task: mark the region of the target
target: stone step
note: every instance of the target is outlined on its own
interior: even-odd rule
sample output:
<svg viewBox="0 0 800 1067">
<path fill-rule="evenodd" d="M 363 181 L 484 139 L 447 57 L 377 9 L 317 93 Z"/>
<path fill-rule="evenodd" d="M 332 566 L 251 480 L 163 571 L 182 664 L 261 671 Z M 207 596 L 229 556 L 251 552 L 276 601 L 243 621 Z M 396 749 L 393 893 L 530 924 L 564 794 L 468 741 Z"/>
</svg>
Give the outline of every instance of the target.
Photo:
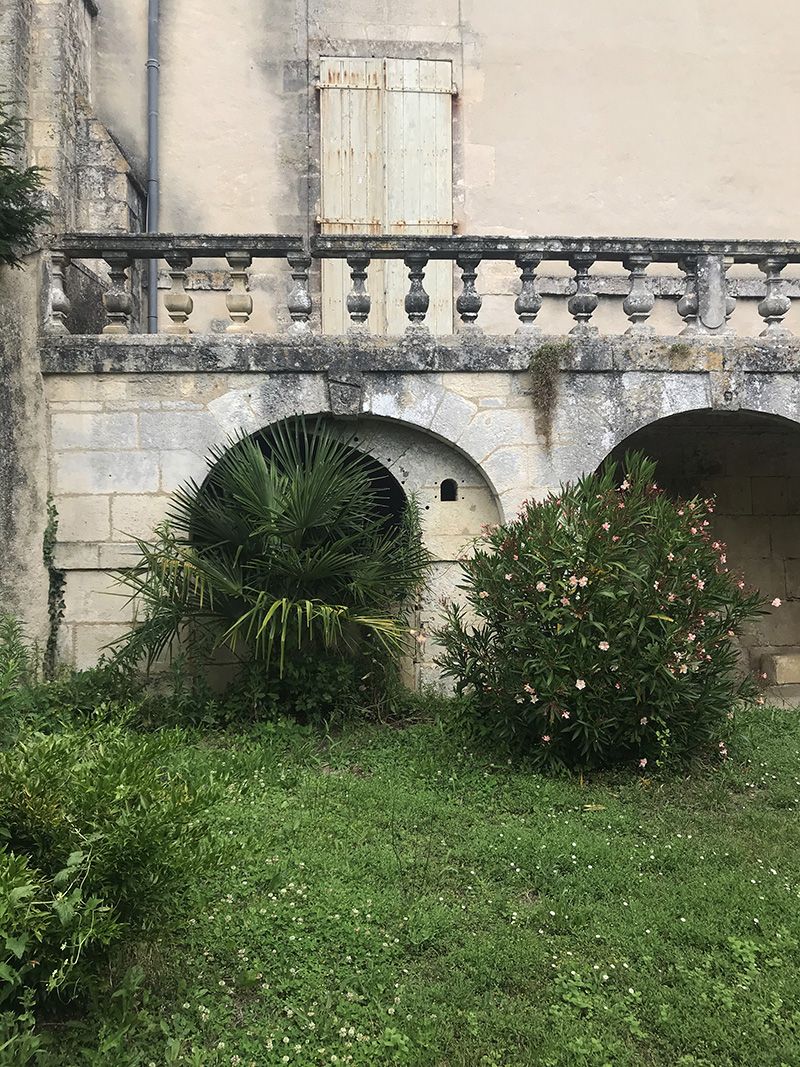
<svg viewBox="0 0 800 1067">
<path fill-rule="evenodd" d="M 769 687 L 761 692 L 766 706 L 790 709 L 798 709 L 800 706 L 800 684 L 784 684 Z"/>
<path fill-rule="evenodd" d="M 767 685 L 771 687 L 776 686 L 800 685 L 800 650 L 787 648 L 783 651 L 770 652 L 761 656 L 760 669 L 766 676 Z"/>
</svg>

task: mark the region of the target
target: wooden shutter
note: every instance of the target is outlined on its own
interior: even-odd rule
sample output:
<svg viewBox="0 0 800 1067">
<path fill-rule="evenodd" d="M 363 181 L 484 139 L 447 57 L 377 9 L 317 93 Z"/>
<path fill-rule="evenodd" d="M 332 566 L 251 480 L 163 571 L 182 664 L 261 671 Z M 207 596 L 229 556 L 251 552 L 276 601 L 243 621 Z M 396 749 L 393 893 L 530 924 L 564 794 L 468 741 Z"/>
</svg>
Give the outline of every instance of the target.
<svg viewBox="0 0 800 1067">
<path fill-rule="evenodd" d="M 321 60 L 322 233 L 452 233 L 452 74 L 450 61 L 337 58 Z M 401 333 L 407 324 L 402 302 L 408 287 L 406 268 L 399 261 L 375 261 L 371 264 L 367 283 L 373 304 L 368 325 L 373 333 Z M 350 287 L 349 271 L 343 262 L 323 262 L 323 328 L 326 333 L 344 333 L 349 323 L 344 300 Z M 452 332 L 452 263 L 446 261 L 427 264 L 424 286 L 432 299 L 426 322 L 435 333 Z"/>
</svg>

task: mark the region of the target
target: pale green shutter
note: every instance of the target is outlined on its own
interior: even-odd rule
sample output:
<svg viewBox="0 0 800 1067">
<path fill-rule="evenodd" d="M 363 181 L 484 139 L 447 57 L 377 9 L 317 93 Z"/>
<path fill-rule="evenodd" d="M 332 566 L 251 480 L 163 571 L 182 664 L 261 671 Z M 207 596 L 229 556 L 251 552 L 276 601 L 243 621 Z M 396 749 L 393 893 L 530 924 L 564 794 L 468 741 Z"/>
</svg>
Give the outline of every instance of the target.
<svg viewBox="0 0 800 1067">
<path fill-rule="evenodd" d="M 452 233 L 452 77 L 450 61 L 338 58 L 321 60 L 322 233 Z M 368 287 L 373 303 L 368 327 L 375 333 L 401 333 L 407 323 L 402 302 L 408 286 L 403 262 L 374 262 L 369 269 Z M 344 300 L 350 287 L 349 272 L 342 262 L 323 262 L 323 330 L 327 333 L 343 333 L 349 324 Z M 452 265 L 448 261 L 428 263 L 424 285 L 432 299 L 426 322 L 435 334 L 452 332 Z"/>
</svg>

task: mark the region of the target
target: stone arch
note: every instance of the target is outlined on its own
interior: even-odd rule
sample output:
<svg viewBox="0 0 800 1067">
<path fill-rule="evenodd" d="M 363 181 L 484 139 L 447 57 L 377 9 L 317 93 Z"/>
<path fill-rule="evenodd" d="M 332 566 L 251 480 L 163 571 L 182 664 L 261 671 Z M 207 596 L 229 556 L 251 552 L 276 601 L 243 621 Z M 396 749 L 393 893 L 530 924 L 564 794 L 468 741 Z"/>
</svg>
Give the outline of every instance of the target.
<svg viewBox="0 0 800 1067">
<path fill-rule="evenodd" d="M 478 404 L 458 393 L 457 386 L 448 389 L 442 382 L 442 375 L 386 374 L 367 376 L 367 380 L 348 388 L 349 407 L 341 403 L 342 386 L 322 374 L 283 372 L 249 377 L 208 404 L 205 449 L 241 432 L 252 433 L 268 425 L 299 414 L 330 414 L 346 419 L 374 417 L 392 424 L 418 429 L 431 441 L 439 441 L 480 470 L 503 514 L 511 515 L 528 491 L 529 479 L 525 450 L 536 439 L 532 412 L 525 410 L 480 410 Z"/>
<path fill-rule="evenodd" d="M 455 447 L 429 431 L 391 419 L 372 415 L 353 417 L 328 416 L 356 448 L 368 455 L 398 483 L 407 496 L 414 496 L 419 504 L 425 544 L 431 553 L 433 561 L 429 580 L 415 608 L 415 624 L 426 636 L 439 623 L 442 598 L 454 599 L 460 595 L 457 587 L 461 574 L 459 558 L 485 525 L 501 521 L 502 514 L 492 486 L 479 467 Z M 430 635 L 414 648 L 411 680 L 414 684 L 437 683 L 440 674 L 434 662 L 438 649 Z M 442 500 L 441 485 L 445 480 L 455 481 L 458 491 L 456 501 Z M 270 426 L 284 420 L 278 419 L 252 432 L 268 434 Z"/>
<path fill-rule="evenodd" d="M 716 501 L 711 528 L 716 537 L 727 544 L 727 564 L 769 599 L 781 598 L 781 607 L 753 623 L 742 643 L 752 669 L 766 672 L 773 683 L 800 685 L 800 423 L 782 415 L 752 410 L 689 410 L 657 420 L 628 435 L 611 450 L 608 458 L 621 459 L 626 450 L 640 450 L 658 462 L 657 480 L 666 491 L 685 497 L 715 495 Z"/>
<path fill-rule="evenodd" d="M 638 431 L 667 418 L 702 411 L 734 414 L 738 411 L 780 417 L 792 423 L 800 422 L 800 374 L 712 372 L 678 373 L 655 369 L 612 373 L 574 373 L 566 375 L 554 423 L 552 465 L 549 486 L 575 478 L 587 470 L 596 469 L 608 454 Z"/>
</svg>

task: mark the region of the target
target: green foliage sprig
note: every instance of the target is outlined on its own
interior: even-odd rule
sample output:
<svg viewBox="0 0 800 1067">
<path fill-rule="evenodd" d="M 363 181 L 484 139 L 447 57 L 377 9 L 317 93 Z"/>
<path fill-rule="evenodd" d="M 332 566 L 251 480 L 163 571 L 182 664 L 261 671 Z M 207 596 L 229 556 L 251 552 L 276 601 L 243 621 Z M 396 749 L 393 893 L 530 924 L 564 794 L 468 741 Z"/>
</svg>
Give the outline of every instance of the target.
<svg viewBox="0 0 800 1067">
<path fill-rule="evenodd" d="M 736 700 L 756 698 L 751 680 L 737 677 L 737 651 L 732 641 L 747 620 L 761 613 L 759 593 L 748 594 L 727 570 L 725 548 L 708 534 L 710 502 L 670 500 L 654 483 L 655 464 L 638 454 L 625 459 L 625 479 L 618 485 L 614 463 L 599 477 L 590 475 L 539 502 L 526 502 L 516 520 L 487 530 L 472 559 L 463 560 L 465 590 L 474 621 L 457 605 L 450 606 L 439 638 L 445 648 L 441 662 L 461 693 L 470 693 L 468 724 L 474 733 L 492 742 L 522 749 L 542 766 L 589 766 L 631 759 L 644 766 L 710 744 L 719 744 L 726 718 Z"/>
<path fill-rule="evenodd" d="M 19 118 L 9 112 L 9 101 L 0 99 L 0 262 L 17 267 L 21 266 L 20 254 L 33 244 L 37 227 L 48 221 L 51 213 L 35 204 L 34 195 L 42 186 L 44 170 L 36 166 L 20 168 L 14 158 L 22 145 L 22 124 Z"/>
</svg>

